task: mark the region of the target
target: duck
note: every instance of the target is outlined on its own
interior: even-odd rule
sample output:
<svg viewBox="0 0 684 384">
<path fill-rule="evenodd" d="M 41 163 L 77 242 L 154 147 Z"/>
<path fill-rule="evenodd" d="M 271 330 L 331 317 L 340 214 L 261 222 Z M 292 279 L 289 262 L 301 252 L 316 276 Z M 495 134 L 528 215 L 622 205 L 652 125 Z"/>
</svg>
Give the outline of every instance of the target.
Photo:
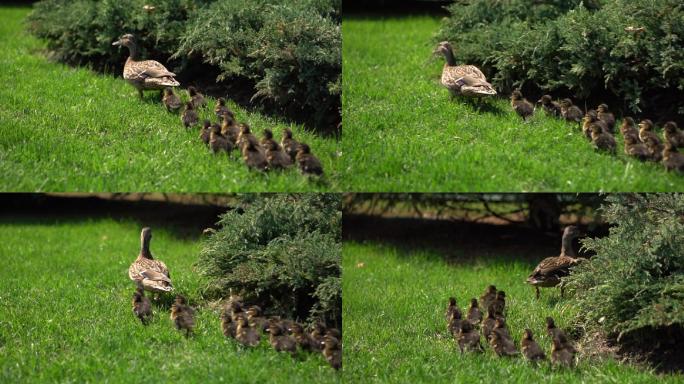
<svg viewBox="0 0 684 384">
<path fill-rule="evenodd" d="M 615 118 L 613 114 L 609 110 L 607 104 L 603 103 L 597 107 L 597 115 L 599 120 L 603 122 L 606 126 L 608 132 L 614 135 Z"/>
<path fill-rule="evenodd" d="M 675 147 L 679 147 L 684 146 L 684 132 L 678 129 L 677 124 L 673 121 L 668 121 L 663 126 L 665 142 L 669 142 Z"/>
<path fill-rule="evenodd" d="M 260 332 L 264 332 L 268 330 L 268 320 L 262 316 L 262 312 L 261 307 L 256 305 L 252 305 L 247 311 L 247 316 L 250 326 L 254 328 Z"/>
<path fill-rule="evenodd" d="M 448 321 L 447 326 L 447 330 L 455 337 L 457 337 L 459 331 L 463 321 L 462 318 L 462 314 L 460 310 L 456 310 L 456 311 L 451 312 L 451 316 Z"/>
<path fill-rule="evenodd" d="M 216 154 L 222 151 L 229 154 L 233 149 L 233 143 L 221 134 L 221 127 L 217 124 L 212 124 L 211 128 L 209 140 L 209 146 L 213 153 Z"/>
<path fill-rule="evenodd" d="M 479 300 L 483 307 L 484 308 L 489 309 L 490 304 L 494 301 L 495 297 L 496 297 L 497 289 L 495 285 L 489 285 L 485 290 L 483 294 L 480 296 L 480 300 Z"/>
<path fill-rule="evenodd" d="M 477 299 L 472 297 L 471 301 L 470 306 L 468 310 L 466 318 L 471 324 L 476 325 L 480 323 L 482 321 L 483 317 L 482 313 L 479 308 Z"/>
<path fill-rule="evenodd" d="M 296 157 L 299 147 L 299 143 L 293 139 L 293 134 L 290 128 L 283 129 L 283 133 L 280 144 L 284 151 L 291 157 L 292 161 L 296 161 Z"/>
<path fill-rule="evenodd" d="M 283 325 L 278 321 L 272 319 L 269 323 L 269 334 L 270 332 L 269 340 L 271 345 L 276 351 L 281 352 L 288 352 L 294 355 L 296 351 L 297 344 L 295 339 L 291 336 L 284 334 Z"/>
<path fill-rule="evenodd" d="M 221 323 L 221 327 L 223 335 L 228 338 L 235 338 L 237 330 L 237 324 L 232 320 L 232 316 L 227 305 L 221 313 L 220 317 Z"/>
<path fill-rule="evenodd" d="M 461 325 L 457 340 L 461 354 L 465 351 L 475 351 L 479 352 L 483 350 L 480 340 L 480 335 L 478 330 L 474 329 L 472 324 L 468 321 L 464 321 Z"/>
<path fill-rule="evenodd" d="M 523 120 L 523 122 L 526 122 L 528 117 L 532 116 L 534 111 L 534 106 L 523 97 L 521 92 L 517 90 L 512 92 L 511 99 L 511 105 L 514 110 Z"/>
<path fill-rule="evenodd" d="M 551 353 L 551 360 L 552 364 L 561 366 L 566 367 L 572 367 L 574 364 L 574 357 L 576 352 L 574 348 L 566 342 L 565 338 L 561 334 L 561 336 L 553 338 L 553 343 Z"/>
<path fill-rule="evenodd" d="M 250 327 L 247 317 L 244 313 L 237 316 L 237 321 L 236 334 L 235 339 L 243 345 L 246 346 L 253 347 L 259 344 L 260 339 L 260 335 L 254 328 Z"/>
<path fill-rule="evenodd" d="M 139 60 L 137 46 L 135 37 L 131 34 L 125 34 L 111 44 L 114 46 L 123 46 L 129 49 L 129 56 L 124 64 L 123 73 L 123 78 L 137 89 L 140 97 L 143 98 L 143 90 L 161 90 L 167 87 L 176 87 L 181 84 L 175 79 L 176 74 L 168 70 L 165 66 L 158 62 L 153 60 Z"/>
<path fill-rule="evenodd" d="M 453 54 L 453 50 L 451 45 L 447 40 L 439 43 L 434 53 L 444 55 L 446 61 L 442 71 L 441 80 L 441 84 L 449 90 L 454 95 L 461 95 L 469 97 L 473 97 L 492 96 L 498 93 L 487 80 L 485 76 L 480 69 L 472 65 L 457 65 Z"/>
<path fill-rule="evenodd" d="M 568 97 L 560 102 L 561 111 L 561 115 L 566 121 L 571 122 L 580 123 L 583 115 L 581 109 L 574 105 L 572 101 Z"/>
<path fill-rule="evenodd" d="M 665 167 L 666 171 L 676 171 L 680 174 L 684 174 L 684 155 L 678 152 L 677 147 L 670 142 L 666 142 L 663 150 L 662 157 L 662 162 Z"/>
<path fill-rule="evenodd" d="M 189 86 L 187 89 L 188 94 L 190 98 L 190 101 L 196 109 L 206 107 L 206 101 L 203 95 L 199 92 L 197 90 L 194 86 Z"/>
<path fill-rule="evenodd" d="M 323 343 L 324 347 L 322 352 L 327 361 L 331 367 L 337 370 L 341 369 L 342 365 L 342 349 L 341 344 L 339 339 L 330 334 L 326 334 Z"/>
<path fill-rule="evenodd" d="M 521 341 L 521 350 L 524 357 L 531 362 L 535 362 L 545 360 L 546 356 L 544 352 L 535 340 L 534 340 L 532 331 L 529 329 L 525 329 L 523 333 L 523 337 Z"/>
<path fill-rule="evenodd" d="M 152 316 L 151 305 L 149 299 L 145 296 L 143 287 L 139 285 L 136 290 L 133 296 L 132 305 L 132 309 L 135 316 L 139 318 L 143 325 L 147 325 L 149 321 Z"/>
<path fill-rule="evenodd" d="M 192 102 L 188 101 L 184 110 L 181 115 L 181 120 L 185 128 L 189 128 L 199 123 L 199 118 L 195 109 Z"/>
<path fill-rule="evenodd" d="M 506 336 L 500 332 L 493 330 L 490 335 L 489 339 L 489 343 L 492 348 L 498 357 L 513 356 L 519 354 L 515 346 L 514 342 L 511 338 Z"/>
<path fill-rule="evenodd" d="M 621 125 L 620 130 L 621 134 L 625 137 L 630 136 L 634 136 L 638 142 L 640 142 L 639 135 L 639 131 L 636 127 L 635 120 L 631 117 L 625 117 Z"/>
<path fill-rule="evenodd" d="M 301 350 L 310 351 L 321 351 L 320 342 L 317 347 L 316 343 L 310 335 L 305 332 L 303 326 L 298 323 L 294 323 L 292 327 L 292 334 L 297 344 Z"/>
<path fill-rule="evenodd" d="M 185 335 L 187 339 L 192 333 L 195 325 L 194 316 L 195 310 L 187 304 L 187 301 L 183 295 L 177 295 L 171 309 L 171 313 L 170 317 L 178 331 L 186 330 Z"/>
<path fill-rule="evenodd" d="M 255 137 L 252 136 L 247 139 L 247 143 L 242 148 L 242 153 L 243 159 L 248 168 L 260 171 L 264 171 L 268 170 L 268 163 L 266 159 L 265 152 L 258 143 Z"/>
<path fill-rule="evenodd" d="M 552 97 L 549 95 L 544 95 L 536 102 L 541 105 L 545 112 L 547 116 L 556 117 L 561 117 L 561 108 L 559 103 L 552 100 Z"/>
<path fill-rule="evenodd" d="M 209 144 L 211 129 L 211 125 L 210 121 L 205 119 L 203 122 L 203 126 L 200 130 L 199 137 L 202 142 L 206 145 L 210 145 Z"/>
<path fill-rule="evenodd" d="M 231 116 L 230 117 L 234 118 L 234 114 L 226 105 L 226 101 L 223 97 L 219 97 L 215 106 L 214 111 L 215 114 L 220 121 L 225 115 Z"/>
<path fill-rule="evenodd" d="M 563 296 L 563 286 L 561 283 L 561 279 L 569 274 L 570 268 L 580 263 L 583 259 L 578 259 L 573 248 L 572 242 L 580 233 L 578 227 L 570 225 L 566 227 L 563 232 L 561 250 L 559 256 L 549 257 L 542 260 L 528 277 L 526 282 L 534 286 L 536 291 L 536 299 L 540 297 L 539 287 L 552 287 L 560 285 L 561 297 Z"/>
<path fill-rule="evenodd" d="M 152 230 L 148 227 L 144 227 L 141 232 L 141 246 L 139 254 L 133 263 L 129 266 L 129 278 L 137 284 L 141 284 L 145 290 L 157 293 L 171 292 L 173 287 L 168 268 L 163 261 L 154 259 L 150 251 L 150 244 L 152 236 Z"/>
<path fill-rule="evenodd" d="M 296 158 L 297 163 L 301 172 L 305 174 L 314 175 L 320 176 L 323 175 L 323 170 L 322 165 L 319 159 L 310 152 L 310 147 L 306 144 L 302 142 L 299 146 L 297 153 Z"/>
<path fill-rule="evenodd" d="M 641 143 L 637 134 L 628 133 L 624 135 L 624 153 L 629 156 L 636 158 L 642 162 L 647 160 L 650 158 L 650 154 L 649 150 L 645 145 Z"/>
<path fill-rule="evenodd" d="M 504 314 L 505 306 L 505 297 L 506 295 L 504 291 L 500 290 L 499 290 L 496 295 L 494 300 L 491 305 L 492 308 L 495 314 L 499 314 L 502 315 Z"/>
<path fill-rule="evenodd" d="M 293 163 L 289 155 L 282 150 L 278 143 L 274 141 L 270 141 L 265 148 L 266 159 L 268 164 L 269 169 L 286 169 L 291 167 Z"/>
<path fill-rule="evenodd" d="M 591 125 L 591 137 L 593 146 L 597 150 L 606 151 L 612 154 L 616 154 L 616 143 L 615 139 L 611 134 L 604 130 L 604 129 L 598 122 Z"/>
<path fill-rule="evenodd" d="M 598 119 L 597 112 L 593 110 L 589 110 L 585 115 L 582 121 L 583 122 L 582 127 L 582 131 L 588 140 L 592 140 L 592 134 L 591 125 L 597 125 L 603 128 L 607 128 L 606 124 Z"/>
<path fill-rule="evenodd" d="M 163 92 L 164 92 L 162 101 L 168 112 L 175 112 L 179 110 L 182 105 L 180 98 L 175 94 L 172 88 L 166 87 Z"/>
</svg>

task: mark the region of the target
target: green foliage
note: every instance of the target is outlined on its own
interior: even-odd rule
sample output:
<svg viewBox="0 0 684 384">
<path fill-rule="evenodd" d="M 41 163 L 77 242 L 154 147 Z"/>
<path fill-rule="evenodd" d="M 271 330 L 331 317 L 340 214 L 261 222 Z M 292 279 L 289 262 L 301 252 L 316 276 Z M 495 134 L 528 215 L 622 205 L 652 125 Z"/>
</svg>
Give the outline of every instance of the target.
<svg viewBox="0 0 684 384">
<path fill-rule="evenodd" d="M 341 293 L 340 270 L 341 234 L 341 203 L 339 195 L 329 194 L 281 195 L 255 195 L 245 196 L 239 208 L 227 212 L 220 220 L 221 229 L 212 235 L 205 243 L 197 265 L 199 270 L 208 280 L 203 293 L 209 298 L 227 297 L 232 292 L 242 294 L 247 301 L 262 303 L 268 313 L 294 318 L 299 317 L 312 321 L 320 319 L 341 326 Z"/>
<path fill-rule="evenodd" d="M 597 253 L 590 260 L 575 268 L 568 281 L 571 288 L 580 293 L 574 297 L 580 320 L 589 328 L 599 327 L 608 334 L 623 334 L 647 327 L 655 329 L 676 324 L 684 324 L 684 225 L 681 220 L 684 215 L 684 194 L 658 194 L 654 195 L 614 195 L 607 198 L 610 204 L 604 208 L 604 217 L 612 226 L 608 237 L 593 239 L 586 239 L 582 242 L 586 248 Z"/>
<path fill-rule="evenodd" d="M 664 99 L 653 98 L 656 94 L 681 95 L 684 90 L 684 24 L 680 23 L 684 15 L 684 6 L 677 0 L 634 1 L 620 0 L 597 2 L 565 2 L 561 1 L 532 3 L 520 0 L 493 3 L 485 0 L 476 0 L 449 6 L 452 16 L 444 21 L 438 35 L 440 40 L 450 40 L 455 43 L 456 55 L 462 61 L 483 66 L 497 86 L 506 90 L 525 85 L 533 86 L 544 91 L 570 92 L 582 98 L 607 94 L 624 101 L 632 112 L 656 107 L 655 103 Z M 684 108 L 684 100 L 679 96 L 677 107 Z M 629 28 L 642 28 L 643 32 L 630 32 Z"/>
</svg>

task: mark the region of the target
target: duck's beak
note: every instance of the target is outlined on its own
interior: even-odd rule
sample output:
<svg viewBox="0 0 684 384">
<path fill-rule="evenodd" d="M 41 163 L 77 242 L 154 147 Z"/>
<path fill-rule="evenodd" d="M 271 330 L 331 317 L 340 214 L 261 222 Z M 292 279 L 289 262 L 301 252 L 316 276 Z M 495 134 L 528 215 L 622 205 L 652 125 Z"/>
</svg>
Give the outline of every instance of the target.
<svg viewBox="0 0 684 384">
<path fill-rule="evenodd" d="M 112 46 L 118 46 L 122 44 L 121 40 L 118 40 L 114 42 L 113 41 Z"/>
</svg>

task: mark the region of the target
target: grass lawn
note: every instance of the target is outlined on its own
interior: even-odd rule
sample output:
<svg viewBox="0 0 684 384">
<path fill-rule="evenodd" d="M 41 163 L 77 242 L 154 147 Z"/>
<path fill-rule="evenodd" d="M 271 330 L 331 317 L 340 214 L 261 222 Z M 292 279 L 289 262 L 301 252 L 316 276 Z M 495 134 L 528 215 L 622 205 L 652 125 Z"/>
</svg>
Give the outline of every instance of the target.
<svg viewBox="0 0 684 384">
<path fill-rule="evenodd" d="M 511 109 L 506 95 L 490 102 L 490 108 L 481 112 L 459 100 L 452 100 L 447 90 L 439 84 L 444 58 L 430 60 L 434 45 L 430 39 L 439 27 L 439 19 L 427 16 L 388 18 L 369 18 L 349 16 L 343 20 L 343 76 L 344 164 L 342 176 L 346 191 L 419 191 L 432 192 L 455 191 L 493 192 L 510 191 L 671 191 L 684 189 L 684 177 L 666 173 L 660 164 L 643 164 L 625 157 L 622 151 L 622 136 L 618 137 L 618 159 L 595 152 L 578 128 L 539 114 L 528 124 L 524 124 Z"/>
<path fill-rule="evenodd" d="M 157 304 L 152 323 L 145 328 L 132 313 L 130 300 L 134 287 L 127 274 L 128 267 L 138 254 L 140 224 L 132 221 L 107 219 L 62 220 L 58 221 L 3 217 L 0 221 L 0 254 L 5 255 L 0 273 L 0 382 L 207 382 L 338 382 L 338 375 L 319 354 L 302 355 L 295 361 L 289 355 L 274 352 L 265 339 L 257 348 L 245 349 L 222 335 L 217 313 L 207 308 L 198 307 L 196 335 L 187 340 L 173 328 L 168 312 Z M 153 254 L 169 266 L 177 290 L 189 296 L 191 305 L 201 281 L 191 268 L 201 247 L 197 239 L 183 239 L 162 228 L 155 228 L 151 247 Z"/>
<path fill-rule="evenodd" d="M 534 299 L 534 290 L 523 282 L 534 263 L 520 260 L 522 256 L 514 254 L 495 256 L 467 252 L 453 248 L 454 257 L 468 257 L 468 261 L 447 263 L 443 254 L 438 252 L 383 245 L 372 242 L 351 242 L 344 243 L 343 254 L 344 277 L 343 281 L 345 349 L 345 378 L 355 382 L 390 382 L 509 383 L 586 383 L 590 382 L 613 383 L 682 383 L 682 376 L 660 376 L 609 360 L 581 360 L 576 370 L 560 370 L 543 363 L 539 368 L 532 367 L 522 358 L 498 359 L 487 345 L 485 353 L 460 355 L 457 345 L 451 336 L 447 334 L 444 313 L 448 296 L 455 296 L 463 309 L 472 297 L 478 297 L 491 282 L 507 293 L 508 325 L 518 347 L 524 328 L 529 327 L 542 348 L 550 355 L 551 341 L 545 333 L 544 317 L 551 315 L 561 329 L 567 327 L 573 314 L 559 297 L 558 290 L 543 290 L 541 301 Z"/>
<path fill-rule="evenodd" d="M 326 175 L 325 182 L 310 181 L 296 170 L 264 174 L 248 171 L 237 151 L 230 159 L 225 156 L 214 156 L 198 139 L 199 128 L 184 130 L 178 115 L 167 113 L 159 100 L 158 92 L 147 92 L 143 102 L 138 98 L 137 91 L 123 80 L 121 74 L 102 75 L 83 68 L 75 68 L 47 61 L 44 50 L 45 44 L 26 33 L 22 21 L 31 8 L 0 7 L 0 67 L 0 82 L 5 85 L 0 90 L 0 171 L 0 191 L 162 191 L 166 192 L 313 191 L 337 189 L 339 141 L 331 138 L 323 138 L 307 131 L 301 126 L 287 124 L 256 113 L 251 113 L 229 102 L 239 121 L 247 121 L 259 137 L 263 128 L 272 128 L 278 141 L 284 127 L 291 126 L 296 139 L 309 143 L 313 152 L 321 159 Z M 208 111 L 202 112 L 202 118 L 212 117 L 215 102 L 211 98 Z"/>
</svg>

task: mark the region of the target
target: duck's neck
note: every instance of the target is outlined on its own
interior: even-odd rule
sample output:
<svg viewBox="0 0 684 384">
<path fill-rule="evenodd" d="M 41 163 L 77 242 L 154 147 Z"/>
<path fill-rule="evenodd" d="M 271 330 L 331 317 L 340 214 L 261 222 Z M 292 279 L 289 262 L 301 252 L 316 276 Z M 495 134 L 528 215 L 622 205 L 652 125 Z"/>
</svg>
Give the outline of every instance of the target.
<svg viewBox="0 0 684 384">
<path fill-rule="evenodd" d="M 562 239 L 561 255 L 572 257 L 576 257 L 576 255 L 574 251 L 572 243 L 573 239 L 573 237 L 568 235 L 564 235 Z"/>
<path fill-rule="evenodd" d="M 138 60 L 138 50 L 136 44 L 130 44 L 126 46 L 129 50 L 129 59 L 132 60 Z"/>
<path fill-rule="evenodd" d="M 455 66 L 456 64 L 452 49 L 447 49 L 444 54 L 444 55 L 446 59 L 447 65 L 451 66 Z"/>
<path fill-rule="evenodd" d="M 144 235 L 141 239 L 141 243 L 140 256 L 145 258 L 152 259 L 153 259 L 152 255 L 149 248 L 150 242 L 150 237 L 145 237 Z"/>
</svg>

